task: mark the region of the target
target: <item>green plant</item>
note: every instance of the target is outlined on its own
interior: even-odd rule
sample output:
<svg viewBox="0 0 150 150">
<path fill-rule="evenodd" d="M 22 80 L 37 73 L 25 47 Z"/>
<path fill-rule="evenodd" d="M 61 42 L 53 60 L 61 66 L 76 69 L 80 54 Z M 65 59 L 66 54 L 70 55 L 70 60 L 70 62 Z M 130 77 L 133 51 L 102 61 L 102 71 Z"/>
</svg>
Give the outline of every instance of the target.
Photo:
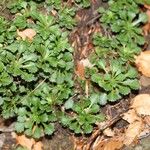
<svg viewBox="0 0 150 150">
<path fill-rule="evenodd" d="M 93 128 L 99 121 L 103 121 L 105 118 L 100 110 L 100 105 L 105 105 L 109 101 L 113 102 L 130 93 L 131 90 L 135 90 L 139 88 L 139 84 L 137 79 L 138 75 L 136 69 L 133 68 L 134 56 L 140 52 L 141 47 L 144 43 L 144 39 L 140 27 L 146 20 L 145 14 L 139 11 L 138 5 L 143 3 L 142 1 L 124 0 L 120 1 L 114 0 L 109 0 L 109 7 L 106 11 L 100 7 L 99 11 L 102 15 L 100 19 L 102 26 L 103 34 L 98 34 L 94 35 L 93 42 L 95 46 L 95 53 L 90 54 L 90 60 L 94 67 L 87 68 L 86 78 L 90 81 L 91 85 L 89 89 L 89 96 L 84 94 L 74 98 L 74 87 L 73 74 L 74 70 L 73 57 L 73 50 L 69 44 L 68 37 L 70 30 L 74 27 L 76 23 L 74 19 L 75 13 L 78 8 L 90 6 L 90 1 L 80 0 L 76 0 L 72 6 L 67 2 L 63 2 L 60 0 L 54 0 L 38 1 L 38 4 L 32 1 L 18 0 L 14 0 L 8 7 L 12 14 L 14 19 L 7 20 L 0 16 L 0 103 L 2 116 L 6 119 L 13 117 L 18 118 L 15 127 L 18 133 L 24 133 L 37 139 L 46 134 L 51 135 L 55 130 L 55 123 L 59 122 L 76 133 L 88 134 L 92 132 Z M 24 39 L 19 36 L 18 32 L 29 28 L 34 30 L 36 34 L 34 38 L 29 40 L 28 38 Z M 79 81 L 81 87 L 85 85 L 85 81 Z"/>
<path fill-rule="evenodd" d="M 100 112 L 100 108 L 98 104 L 99 102 L 99 98 L 97 94 L 92 94 L 90 98 L 81 98 L 81 100 L 75 103 L 74 102 L 72 99 L 68 99 L 70 100 L 66 101 L 65 105 L 64 105 L 66 110 L 71 110 L 73 113 L 69 117 L 65 115 L 64 114 L 61 118 L 61 123 L 65 126 L 70 127 L 68 128 L 74 131 L 74 132 L 78 134 L 80 133 L 84 134 L 88 134 L 92 132 L 93 130 L 93 126 L 94 124 L 104 120 L 105 119 L 104 115 Z"/>
<path fill-rule="evenodd" d="M 105 10 L 104 8 L 100 8 L 99 11 L 101 14 L 100 21 L 103 28 L 104 33 L 98 33 L 94 35 L 93 42 L 95 46 L 95 53 L 91 53 L 90 59 L 91 63 L 95 66 L 87 69 L 87 78 L 90 78 L 93 86 L 97 86 L 98 90 L 102 93 L 105 94 L 105 98 L 100 101 L 102 101 L 102 105 L 107 103 L 107 101 L 115 101 L 122 98 L 122 96 L 129 94 L 133 90 L 137 90 L 140 86 L 137 79 L 138 75 L 136 70 L 132 67 L 134 60 L 134 56 L 140 52 L 142 46 L 145 42 L 140 25 L 147 21 L 147 17 L 145 13 L 141 12 L 139 9 L 138 3 L 136 1 L 128 0 L 117 1 L 115 0 L 109 0 L 109 8 Z"/>
<path fill-rule="evenodd" d="M 108 2 L 110 6 L 109 9 L 105 10 L 102 8 L 99 9 L 100 13 L 102 13 L 100 20 L 105 31 L 105 38 L 106 40 L 102 42 L 104 43 L 106 41 L 106 45 L 110 42 L 114 44 L 110 46 L 118 53 L 119 50 L 119 54 L 124 53 L 120 56 L 126 55 L 129 55 L 133 57 L 134 55 L 139 53 L 140 51 L 140 46 L 144 44 L 145 41 L 143 36 L 142 35 L 142 30 L 143 29 L 139 28 L 141 24 L 147 21 L 147 17 L 145 13 L 140 12 L 139 9 L 138 4 L 134 1 L 127 0 L 120 1 L 116 1 L 112 0 Z M 96 46 L 104 47 L 106 46 L 100 44 L 100 41 L 102 41 L 103 36 L 96 35 L 94 40 Z"/>
<path fill-rule="evenodd" d="M 61 0 L 52 1 L 54 0 L 47 0 L 46 2 L 46 6 L 45 6 L 48 11 L 54 11 L 52 10 L 56 11 L 55 18 L 56 16 L 57 21 L 60 25 L 61 27 L 65 27 L 65 28 L 70 30 L 73 29 L 73 28 L 76 24 L 75 19 L 73 18 L 75 15 L 75 13 L 77 9 L 75 7 L 69 6 L 67 2 L 65 3 L 64 1 L 63 4 Z"/>
<path fill-rule="evenodd" d="M 7 22 L 2 16 L 0 19 L 0 26 L 1 30 L 0 57 L 0 96 L 1 94 L 0 102 L 2 110 L 2 114 L 4 118 L 17 117 L 16 130 L 19 132 L 25 132 L 26 134 L 35 138 L 39 138 L 45 134 L 51 135 L 54 131 L 54 123 L 57 119 L 56 113 L 64 102 L 72 95 L 73 83 L 72 79 L 73 71 L 73 64 L 72 49 L 68 41 L 68 32 L 62 30 L 61 25 L 58 24 L 53 16 L 50 16 L 43 14 L 32 7 L 28 9 L 28 13 L 26 9 L 21 11 L 22 13 L 15 16 L 14 20 Z M 27 38 L 23 40 L 17 36 L 17 30 L 23 30 L 27 28 L 33 28 L 37 33 L 33 40 L 29 41 Z M 30 18 L 32 21 L 31 23 L 26 20 Z"/>
<path fill-rule="evenodd" d="M 27 6 L 27 2 L 23 0 L 16 0 L 18 1 L 14 0 L 10 2 L 9 2 L 7 6 L 10 10 L 12 14 L 13 13 L 17 13 L 18 11 L 22 11 L 21 10 L 26 8 Z"/>
<path fill-rule="evenodd" d="M 107 100 L 110 101 L 115 101 L 121 98 L 123 96 L 121 95 L 126 95 L 130 93 L 131 91 L 131 89 L 136 90 L 139 88 L 139 83 L 137 79 L 135 79 L 137 76 L 138 75 L 136 70 L 132 67 L 129 64 L 127 67 L 123 66 L 124 65 L 119 62 L 119 60 L 113 60 L 109 61 L 109 65 L 107 65 L 105 60 L 103 59 L 99 59 L 95 65 L 93 69 L 94 71 L 92 72 L 91 79 L 92 82 L 97 84 L 101 89 L 101 92 L 103 92 L 107 94 Z"/>
<path fill-rule="evenodd" d="M 80 7 L 82 7 L 86 8 L 90 6 L 90 0 L 75 0 L 76 3 L 80 5 Z"/>
<path fill-rule="evenodd" d="M 15 150 L 27 150 L 27 148 L 21 146 L 17 146 L 19 147 L 15 148 Z"/>
</svg>

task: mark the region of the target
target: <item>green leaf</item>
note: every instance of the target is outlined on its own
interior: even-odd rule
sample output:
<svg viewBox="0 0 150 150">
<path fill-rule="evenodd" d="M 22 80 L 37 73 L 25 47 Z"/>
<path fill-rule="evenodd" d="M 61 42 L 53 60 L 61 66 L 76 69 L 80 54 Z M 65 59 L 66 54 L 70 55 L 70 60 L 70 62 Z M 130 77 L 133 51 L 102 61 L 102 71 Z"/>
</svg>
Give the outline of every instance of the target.
<svg viewBox="0 0 150 150">
<path fill-rule="evenodd" d="M 25 72 L 22 72 L 21 76 L 22 78 L 23 79 L 28 82 L 30 82 L 36 80 L 36 79 L 33 74 L 29 74 Z"/>
<path fill-rule="evenodd" d="M 25 124 L 25 128 L 30 128 L 31 130 L 34 124 L 33 120 L 28 120 L 28 121 L 23 124 Z"/>
<path fill-rule="evenodd" d="M 121 97 L 117 91 L 111 91 L 108 95 L 108 101 L 114 102 L 115 101 L 116 101 L 121 98 Z"/>
<path fill-rule="evenodd" d="M 25 16 L 21 15 L 17 15 L 13 23 L 15 26 L 21 29 L 25 28 L 26 26 L 27 25 Z"/>
<path fill-rule="evenodd" d="M 100 74 L 94 74 L 91 76 L 91 80 L 96 83 L 97 83 L 103 79 L 101 78 Z"/>
<path fill-rule="evenodd" d="M 42 114 L 40 117 L 40 121 L 43 122 L 43 123 L 48 121 L 48 115 L 46 114 Z"/>
<path fill-rule="evenodd" d="M 2 72 L 4 68 L 4 65 L 1 61 L 0 63 L 0 72 Z"/>
<path fill-rule="evenodd" d="M 1 106 L 4 102 L 4 99 L 0 96 L 0 104 Z"/>
<path fill-rule="evenodd" d="M 73 122 L 69 124 L 69 128 L 75 132 L 77 134 L 82 133 L 82 131 L 80 125 L 79 126 L 78 122 Z"/>
<path fill-rule="evenodd" d="M 57 72 L 57 76 L 56 80 L 57 84 L 62 84 L 64 81 L 65 77 L 63 73 L 59 72 Z"/>
<path fill-rule="evenodd" d="M 42 135 L 42 131 L 40 127 L 36 126 L 34 132 L 33 133 L 33 137 L 39 139 Z"/>
<path fill-rule="evenodd" d="M 93 129 L 92 125 L 91 125 L 87 123 L 82 126 L 82 127 L 84 131 L 84 133 L 88 134 L 92 132 L 93 130 Z"/>
<path fill-rule="evenodd" d="M 50 135 L 52 135 L 54 131 L 55 131 L 54 126 L 53 124 L 47 124 L 49 125 L 44 125 L 44 130 L 45 134 Z"/>
<path fill-rule="evenodd" d="M 64 105 L 65 109 L 71 109 L 73 107 L 74 103 L 74 102 L 70 97 L 70 99 L 66 101 Z"/>
<path fill-rule="evenodd" d="M 25 130 L 25 134 L 28 136 L 32 136 L 32 128 L 27 129 Z"/>
<path fill-rule="evenodd" d="M 128 71 L 125 75 L 126 77 L 133 78 L 137 77 L 137 72 L 135 68 L 131 67 L 130 67 Z"/>
<path fill-rule="evenodd" d="M 101 59 L 97 62 L 98 66 L 99 67 L 105 71 L 106 71 L 106 61 L 103 59 Z"/>
<path fill-rule="evenodd" d="M 22 147 L 20 146 L 15 149 L 17 150 L 29 150 L 25 147 Z"/>
<path fill-rule="evenodd" d="M 131 79 L 133 80 L 129 79 L 125 80 L 127 81 L 121 82 L 125 85 L 128 85 L 130 88 L 135 90 L 139 89 L 140 85 L 138 80 L 136 79 Z"/>
<path fill-rule="evenodd" d="M 124 74 L 120 74 L 114 78 L 116 79 L 115 80 L 119 81 L 120 82 L 125 80 L 127 76 Z"/>
<path fill-rule="evenodd" d="M 26 122 L 27 118 L 26 116 L 18 116 L 17 121 L 18 119 L 18 122 L 22 123 Z"/>
<path fill-rule="evenodd" d="M 101 105 L 105 105 L 107 102 L 108 98 L 106 93 L 101 93 L 99 99 L 99 104 Z"/>
<path fill-rule="evenodd" d="M 17 112 L 19 116 L 23 116 L 27 114 L 26 108 L 24 107 L 20 107 Z"/>
<path fill-rule="evenodd" d="M 70 123 L 70 118 L 67 116 L 62 116 L 61 119 L 61 123 L 65 126 L 69 125 Z"/>
<path fill-rule="evenodd" d="M 90 99 L 91 105 L 96 104 L 98 103 L 99 99 L 99 94 L 95 93 L 93 93 L 90 97 Z"/>
<path fill-rule="evenodd" d="M 10 75 L 6 72 L 3 72 L 0 76 L 0 86 L 3 85 L 5 86 L 11 84 L 13 81 L 14 80 L 10 77 L 12 76 L 8 76 Z"/>
<path fill-rule="evenodd" d="M 99 112 L 100 108 L 99 109 L 99 105 L 95 104 L 94 103 L 90 109 L 91 114 L 92 113 L 96 113 Z"/>
<path fill-rule="evenodd" d="M 130 88 L 125 86 L 118 86 L 119 88 L 119 92 L 124 95 L 126 95 L 130 93 Z"/>
<path fill-rule="evenodd" d="M 58 121 L 57 120 L 57 118 L 55 113 L 53 112 L 52 114 L 48 116 L 48 120 L 52 122 Z"/>
<path fill-rule="evenodd" d="M 16 131 L 20 133 L 24 131 L 24 123 L 17 122 L 15 125 L 15 127 Z"/>
</svg>

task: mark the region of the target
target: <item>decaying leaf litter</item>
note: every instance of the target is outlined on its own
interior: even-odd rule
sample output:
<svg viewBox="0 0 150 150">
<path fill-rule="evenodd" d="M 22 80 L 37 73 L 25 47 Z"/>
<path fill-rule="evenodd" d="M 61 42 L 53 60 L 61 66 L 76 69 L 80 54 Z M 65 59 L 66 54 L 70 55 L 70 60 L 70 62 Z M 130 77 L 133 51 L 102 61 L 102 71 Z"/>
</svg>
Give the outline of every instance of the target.
<svg viewBox="0 0 150 150">
<path fill-rule="evenodd" d="M 150 127 L 149 110 L 150 106 L 149 105 L 150 97 L 148 92 L 144 93 L 143 80 L 140 85 L 142 86 L 141 90 L 143 94 L 130 94 L 129 99 L 128 97 L 122 100 L 118 103 L 113 105 L 108 105 L 102 109 L 107 114 L 107 120 L 101 123 L 97 123 L 98 127 L 96 127 L 92 135 L 88 137 L 77 137 L 73 135 L 69 135 L 71 140 L 75 143 L 74 149 L 82 149 L 89 150 L 87 149 L 104 150 L 122 149 L 123 145 L 137 144 L 139 140 L 149 135 L 149 125 Z M 76 66 L 76 71 L 75 71 L 77 75 L 84 79 L 84 67 L 86 66 L 93 67 L 87 59 L 89 55 L 93 50 L 93 45 L 91 39 L 91 35 L 96 32 L 101 32 L 101 27 L 97 21 L 99 17 L 94 11 L 97 7 L 103 3 L 92 0 L 92 8 L 88 10 L 80 10 L 76 17 L 79 22 L 78 26 L 72 33 L 70 39 L 75 50 L 74 54 Z M 144 79 L 147 81 L 145 76 L 150 77 L 148 71 L 150 67 L 149 64 L 149 50 L 140 54 L 136 59 L 136 65 L 140 72 L 144 75 Z M 35 143 L 34 139 L 28 139 L 23 135 L 19 136 L 19 135 L 12 134 L 17 140 L 18 144 L 24 145 L 27 142 L 29 146 L 28 149 L 34 149 L 37 145 L 39 147 L 35 149 L 41 149 L 44 144 L 39 142 Z M 34 35 L 26 34 L 26 31 L 18 31 L 18 35 L 23 39 L 28 38 L 31 42 L 35 35 L 34 31 L 30 30 Z M 143 27 L 145 35 L 149 35 L 149 23 Z M 86 95 L 88 96 L 88 81 L 85 88 Z M 103 4 L 107 7 L 106 3 Z M 147 10 L 149 12 L 149 6 Z M 149 84 L 146 88 L 150 85 Z"/>
</svg>

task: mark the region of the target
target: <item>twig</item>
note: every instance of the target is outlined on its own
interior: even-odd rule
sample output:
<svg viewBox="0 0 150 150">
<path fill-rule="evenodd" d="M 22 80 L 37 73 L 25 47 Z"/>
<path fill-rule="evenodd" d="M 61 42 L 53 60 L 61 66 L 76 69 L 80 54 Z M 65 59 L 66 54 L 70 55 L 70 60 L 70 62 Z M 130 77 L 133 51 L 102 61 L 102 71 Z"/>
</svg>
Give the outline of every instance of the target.
<svg viewBox="0 0 150 150">
<path fill-rule="evenodd" d="M 87 22 L 86 25 L 87 26 L 93 23 L 99 18 L 100 18 L 101 14 L 100 14 L 96 16 Z"/>
<path fill-rule="evenodd" d="M 7 133 L 15 131 L 15 129 L 13 128 L 2 127 L 4 128 L 0 128 L 0 132 L 5 133 Z"/>
</svg>

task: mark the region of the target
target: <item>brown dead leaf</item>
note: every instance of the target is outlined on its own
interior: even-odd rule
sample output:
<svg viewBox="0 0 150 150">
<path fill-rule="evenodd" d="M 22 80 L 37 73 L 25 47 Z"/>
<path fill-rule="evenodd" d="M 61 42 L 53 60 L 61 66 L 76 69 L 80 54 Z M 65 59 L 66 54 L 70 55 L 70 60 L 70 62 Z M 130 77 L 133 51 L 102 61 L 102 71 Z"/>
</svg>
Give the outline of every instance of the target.
<svg viewBox="0 0 150 150">
<path fill-rule="evenodd" d="M 150 23 L 146 23 L 148 24 L 145 24 L 142 28 L 144 35 L 147 36 L 149 34 L 150 30 Z"/>
<path fill-rule="evenodd" d="M 140 85 L 144 87 L 146 87 L 150 86 L 150 78 L 143 75 L 140 77 Z"/>
<path fill-rule="evenodd" d="M 37 142 L 34 144 L 33 150 L 42 150 L 43 149 L 43 145 L 41 141 Z"/>
<path fill-rule="evenodd" d="M 17 135 L 16 133 L 16 137 L 15 137 L 18 145 L 20 145 L 27 148 L 28 150 L 32 150 L 33 145 L 35 144 L 35 140 L 32 138 L 28 138 L 24 135 Z"/>
<path fill-rule="evenodd" d="M 94 150 L 120 150 L 123 146 L 123 142 L 122 138 L 115 138 L 117 137 L 113 138 L 109 140 L 101 141 L 103 142 L 99 143 L 100 144 L 96 147 L 95 148 Z"/>
<path fill-rule="evenodd" d="M 104 135 L 111 137 L 113 137 L 115 133 L 114 132 L 112 129 L 108 128 L 103 131 Z"/>
<path fill-rule="evenodd" d="M 42 150 L 43 146 L 42 142 L 40 141 L 36 142 L 33 138 L 29 138 L 24 135 L 18 135 L 15 133 L 12 134 L 13 138 L 17 139 L 16 140 L 17 144 L 27 148 L 29 150 Z"/>
<path fill-rule="evenodd" d="M 51 10 L 52 15 L 55 16 L 57 15 L 57 11 L 53 9 L 54 10 Z"/>
<path fill-rule="evenodd" d="M 117 138 L 115 137 L 113 138 L 107 141 L 109 142 L 105 143 L 104 150 L 120 150 L 123 146 L 123 142 L 121 138 Z M 100 148 L 99 150 L 101 150 Z"/>
<path fill-rule="evenodd" d="M 83 59 L 77 62 L 76 73 L 80 78 L 81 76 L 81 79 L 85 79 L 85 67 L 92 68 L 90 67 L 94 67 L 93 66 L 88 59 Z"/>
<path fill-rule="evenodd" d="M 36 31 L 32 29 L 28 28 L 30 29 L 26 29 L 22 31 L 19 31 L 17 28 L 17 32 L 18 36 L 20 36 L 24 41 L 26 38 L 29 39 L 31 41 L 32 41 L 34 36 L 36 35 Z"/>
<path fill-rule="evenodd" d="M 131 144 L 136 140 L 137 140 L 137 138 L 143 129 L 144 123 L 143 125 L 142 118 L 140 121 L 136 121 L 130 124 L 125 132 L 125 138 L 123 142 L 126 146 L 129 146 Z"/>
<path fill-rule="evenodd" d="M 107 140 L 102 140 L 104 141 L 99 140 L 95 146 L 94 144 L 93 150 L 104 150 L 104 147 L 107 142 Z"/>
<path fill-rule="evenodd" d="M 145 36 L 147 36 L 150 31 L 150 10 L 149 8 L 146 12 L 146 13 L 148 17 L 148 21 L 142 28 Z"/>
<path fill-rule="evenodd" d="M 146 3 L 144 6 L 145 8 L 150 9 L 150 5 L 146 5 Z"/>
<path fill-rule="evenodd" d="M 78 62 L 77 65 L 76 69 L 76 73 L 81 79 L 85 79 L 85 68 L 82 62 Z"/>
<path fill-rule="evenodd" d="M 142 118 L 138 117 L 138 116 L 135 110 L 134 109 L 130 109 L 128 112 L 124 113 L 123 119 L 129 122 L 129 123 L 133 123 L 132 122 L 140 120 Z"/>
<path fill-rule="evenodd" d="M 139 71 L 143 73 L 142 74 L 148 77 L 150 77 L 150 51 L 144 51 L 146 52 L 141 52 L 141 54 L 140 55 L 136 57 L 135 63 Z"/>
<path fill-rule="evenodd" d="M 110 140 L 108 143 L 107 142 L 104 148 L 104 150 L 119 150 L 123 147 L 123 143 L 121 139 L 112 139 L 114 140 Z"/>
<path fill-rule="evenodd" d="M 150 128 L 148 126 L 146 129 L 146 126 L 140 134 L 139 133 L 138 139 L 141 139 L 150 135 Z"/>
<path fill-rule="evenodd" d="M 150 10 L 147 10 L 146 13 L 148 17 L 148 21 L 150 24 Z"/>
<path fill-rule="evenodd" d="M 131 108 L 134 108 L 136 110 L 137 114 L 142 115 L 150 115 L 150 94 L 141 94 L 137 96 L 133 99 L 133 102 L 131 106 Z"/>
<path fill-rule="evenodd" d="M 150 128 L 150 116 L 146 116 L 144 117 L 144 121 Z"/>
<path fill-rule="evenodd" d="M 92 68 L 93 67 L 93 63 L 92 65 L 88 58 L 84 59 L 83 59 L 79 62 L 82 63 L 84 67 Z"/>
</svg>

